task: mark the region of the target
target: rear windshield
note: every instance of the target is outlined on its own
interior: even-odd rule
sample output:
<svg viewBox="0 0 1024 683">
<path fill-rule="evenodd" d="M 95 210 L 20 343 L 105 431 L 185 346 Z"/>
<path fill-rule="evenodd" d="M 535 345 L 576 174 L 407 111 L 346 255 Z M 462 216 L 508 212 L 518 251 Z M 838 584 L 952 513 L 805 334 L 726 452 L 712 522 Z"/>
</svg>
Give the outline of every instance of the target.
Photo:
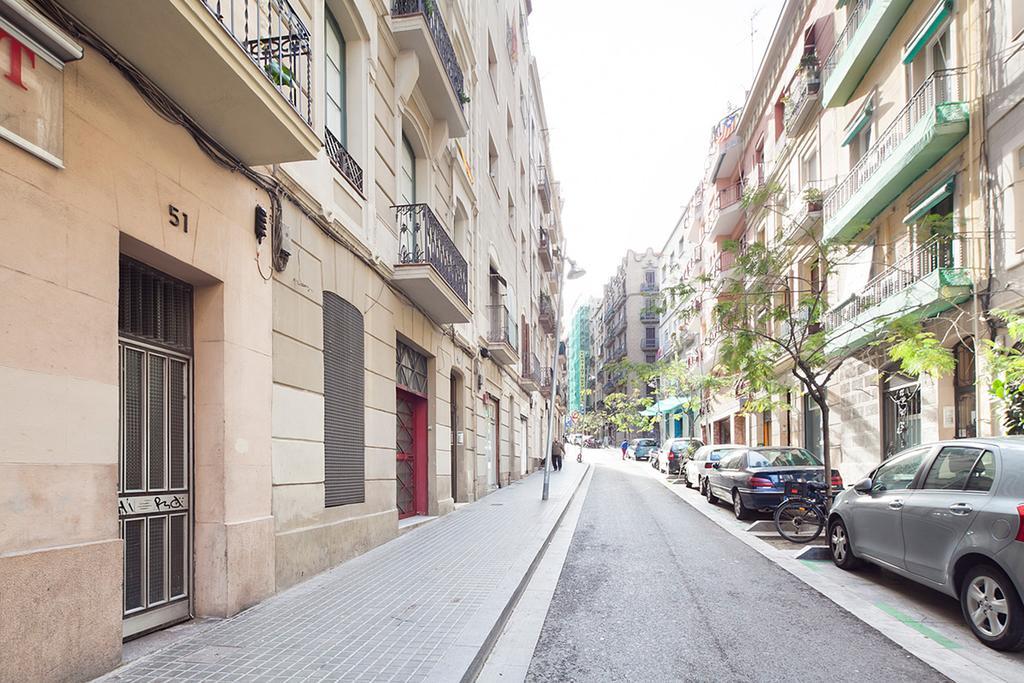
<svg viewBox="0 0 1024 683">
<path fill-rule="evenodd" d="M 655 446 L 657 443 L 654 439 L 640 439 L 637 441 L 637 445 L 642 446 Z"/>
<path fill-rule="evenodd" d="M 821 462 L 811 453 L 802 449 L 773 449 L 769 450 L 750 451 L 748 460 L 750 468 L 785 467 L 790 466 L 820 466 Z"/>
<path fill-rule="evenodd" d="M 707 454 L 706 459 L 710 461 L 718 461 L 727 454 L 736 450 L 735 447 L 731 449 L 724 449 L 714 450 Z"/>
</svg>

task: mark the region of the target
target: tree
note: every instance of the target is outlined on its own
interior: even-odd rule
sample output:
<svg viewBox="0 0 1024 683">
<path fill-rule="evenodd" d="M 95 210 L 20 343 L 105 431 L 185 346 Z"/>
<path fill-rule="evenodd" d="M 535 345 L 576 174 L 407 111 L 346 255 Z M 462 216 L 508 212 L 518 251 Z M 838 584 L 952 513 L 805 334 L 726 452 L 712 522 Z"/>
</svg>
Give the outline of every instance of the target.
<svg viewBox="0 0 1024 683">
<path fill-rule="evenodd" d="M 992 340 L 985 340 L 980 349 L 986 359 L 989 372 L 988 392 L 999 404 L 1003 411 L 1003 425 L 1008 435 L 1024 435 L 1024 349 L 1024 317 L 1008 311 L 997 310 L 992 312 L 992 317 L 1003 322 L 1006 326 L 1009 345 L 1004 345 Z"/>
<path fill-rule="evenodd" d="M 821 238 L 816 229 L 782 219 L 788 226 L 774 242 L 761 241 L 749 244 L 726 242 L 718 271 L 695 282 L 680 284 L 673 294 L 711 303 L 713 334 L 719 345 L 715 375 L 729 379 L 745 401 L 745 411 L 751 413 L 777 406 L 789 385 L 780 378 L 788 374 L 820 410 L 822 425 L 822 454 L 827 477 L 831 471 L 831 450 L 829 385 L 841 366 L 857 352 L 845 347 L 836 313 L 830 313 L 826 282 L 837 275 L 841 269 L 864 259 L 859 246 Z M 865 323 L 883 327 L 882 341 L 889 347 L 888 354 L 905 373 L 940 375 L 949 370 L 953 357 L 934 335 L 899 314 L 881 315 Z M 745 208 L 780 213 L 774 199 L 779 189 L 767 186 L 744 197 Z M 933 233 L 937 239 L 953 240 L 951 231 Z M 863 307 L 851 310 L 872 311 L 869 297 Z M 855 296 L 849 304 L 862 304 Z M 941 222 L 952 225 L 947 216 Z"/>
</svg>

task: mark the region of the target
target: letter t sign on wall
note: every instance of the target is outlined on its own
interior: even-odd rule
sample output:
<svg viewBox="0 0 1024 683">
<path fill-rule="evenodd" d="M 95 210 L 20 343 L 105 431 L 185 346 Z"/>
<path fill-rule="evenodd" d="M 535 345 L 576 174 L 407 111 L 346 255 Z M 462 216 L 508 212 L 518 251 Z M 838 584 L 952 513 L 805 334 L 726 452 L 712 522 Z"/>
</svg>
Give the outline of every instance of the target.
<svg viewBox="0 0 1024 683">
<path fill-rule="evenodd" d="M 4 77 L 8 80 L 24 90 L 28 90 L 23 81 L 22 75 L 23 63 L 23 57 L 27 58 L 30 68 L 35 68 L 36 62 L 36 56 L 34 52 L 10 34 L 2 29 L 0 29 L 0 46 L 6 39 L 8 42 L 8 51 L 10 62 L 9 69 Z"/>
</svg>

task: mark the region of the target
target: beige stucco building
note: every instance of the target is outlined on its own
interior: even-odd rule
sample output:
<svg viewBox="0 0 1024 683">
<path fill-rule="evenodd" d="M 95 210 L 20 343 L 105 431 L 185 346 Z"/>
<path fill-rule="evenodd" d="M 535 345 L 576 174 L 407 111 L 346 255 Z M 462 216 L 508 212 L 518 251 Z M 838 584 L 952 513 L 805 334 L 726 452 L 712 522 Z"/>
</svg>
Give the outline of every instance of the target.
<svg viewBox="0 0 1024 683">
<path fill-rule="evenodd" d="M 736 277 L 735 253 L 726 245 L 789 244 L 794 252 L 790 277 L 794 308 L 808 288 L 824 288 L 829 309 L 822 320 L 829 355 L 847 359 L 830 386 L 832 461 L 849 482 L 895 452 L 926 441 L 997 432 L 986 393 L 978 390 L 974 340 L 989 337 L 982 315 L 988 259 L 983 178 L 981 98 L 990 87 L 976 64 L 985 42 L 983 13 L 989 3 L 913 1 L 836 3 L 793 0 L 785 3 L 743 108 L 716 125 L 703 184 L 704 211 L 689 213 L 688 249 L 694 266 L 684 281 L 701 272 L 711 280 L 710 296 L 698 297 L 699 314 L 673 329 L 681 349 L 694 334 L 700 336 L 703 359 L 695 358 L 694 365 L 712 372 L 717 341 L 711 311 L 722 282 Z M 752 414 L 743 409 L 743 395 L 706 397 L 701 416 L 705 440 L 760 445 L 801 445 L 820 453 L 823 424 L 815 405 L 792 380 L 788 408 Z M 904 317 L 919 321 L 955 354 L 957 370 L 939 378 L 903 376 L 891 361 L 885 344 L 877 345 L 888 321 Z M 850 253 L 826 277 L 825 266 L 809 260 L 811 241 L 833 240 Z M 769 202 L 749 201 L 763 187 L 770 191 Z M 782 362 L 779 377 L 785 381 L 789 369 Z"/>
<path fill-rule="evenodd" d="M 534 470 L 544 452 L 564 245 L 539 80 L 527 38 L 528 2 L 296 0 L 269 5 L 239 0 L 235 15 L 215 0 L 157 1 L 134 7 L 129 17 L 117 2 L 10 0 L 0 11 L 0 90 L 0 195 L 4 196 L 0 357 L 0 615 L 0 680 L 76 680 L 99 674 L 119 664 L 122 640 L 198 615 L 227 616 Z"/>
</svg>

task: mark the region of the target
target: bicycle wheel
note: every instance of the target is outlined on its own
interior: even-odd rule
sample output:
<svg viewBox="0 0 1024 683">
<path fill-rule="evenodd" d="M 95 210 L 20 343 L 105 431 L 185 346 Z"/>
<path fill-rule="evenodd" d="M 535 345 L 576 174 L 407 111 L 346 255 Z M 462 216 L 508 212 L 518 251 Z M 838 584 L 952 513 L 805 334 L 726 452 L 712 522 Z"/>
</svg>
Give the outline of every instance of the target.
<svg viewBox="0 0 1024 683">
<path fill-rule="evenodd" d="M 825 516 L 819 507 L 800 500 L 784 501 L 775 511 L 774 520 L 777 531 L 784 538 L 794 543 L 807 543 L 817 538 L 821 534 L 825 524 Z"/>
</svg>

